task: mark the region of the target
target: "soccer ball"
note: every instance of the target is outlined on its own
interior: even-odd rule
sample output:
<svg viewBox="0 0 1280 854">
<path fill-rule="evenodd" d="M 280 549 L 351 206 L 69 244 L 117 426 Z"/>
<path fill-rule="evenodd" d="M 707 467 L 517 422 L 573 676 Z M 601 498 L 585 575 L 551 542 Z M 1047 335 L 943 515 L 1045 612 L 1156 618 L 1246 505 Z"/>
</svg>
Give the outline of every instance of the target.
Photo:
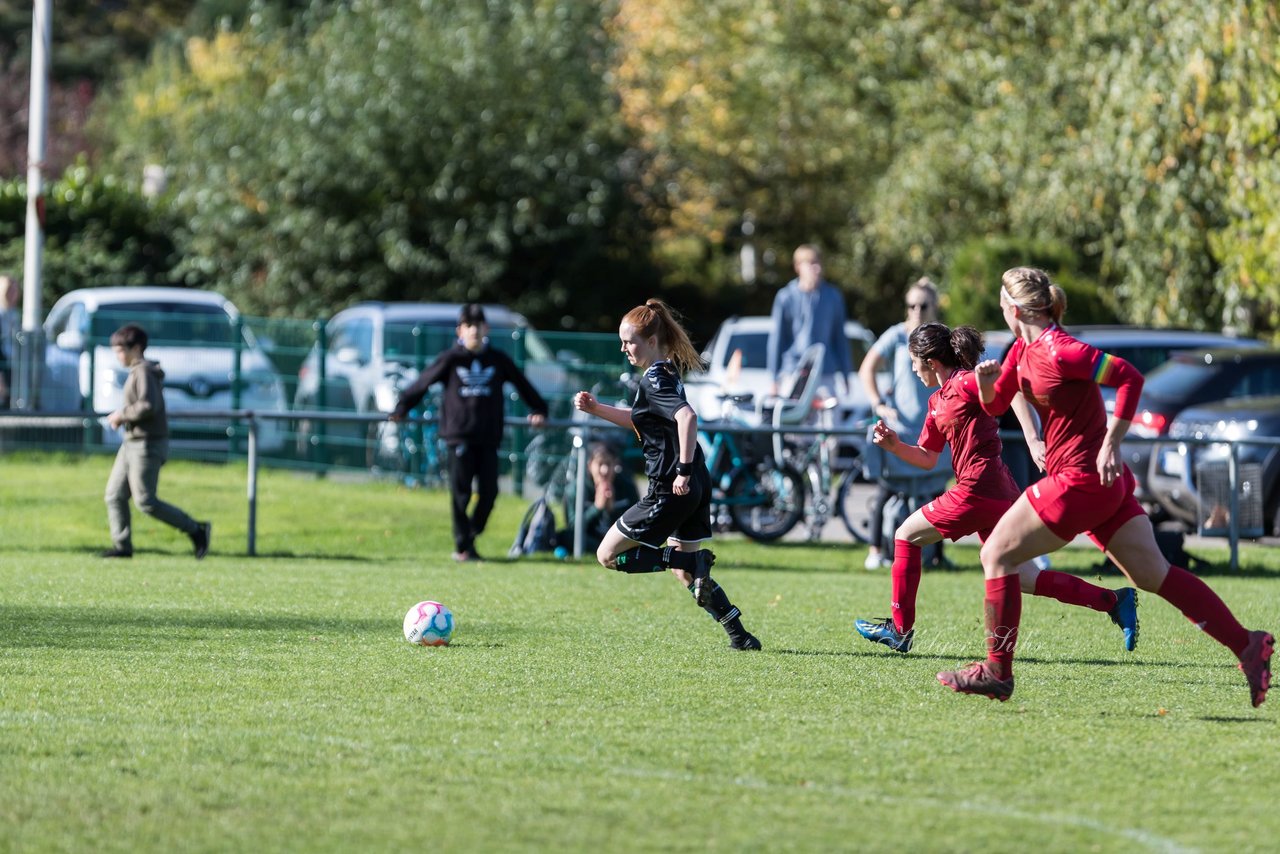
<svg viewBox="0 0 1280 854">
<path fill-rule="evenodd" d="M 410 608 L 405 617 L 403 627 L 406 640 L 411 643 L 426 646 L 443 646 L 450 642 L 454 629 L 454 617 L 449 608 L 437 601 L 423 601 Z"/>
</svg>

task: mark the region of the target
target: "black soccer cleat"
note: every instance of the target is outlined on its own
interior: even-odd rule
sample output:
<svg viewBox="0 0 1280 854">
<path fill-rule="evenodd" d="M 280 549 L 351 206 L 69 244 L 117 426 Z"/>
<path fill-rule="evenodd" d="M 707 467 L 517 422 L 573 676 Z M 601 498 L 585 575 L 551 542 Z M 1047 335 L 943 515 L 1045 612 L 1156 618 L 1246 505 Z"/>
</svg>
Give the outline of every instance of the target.
<svg viewBox="0 0 1280 854">
<path fill-rule="evenodd" d="M 202 559 L 208 553 L 211 535 L 211 522 L 202 522 L 198 523 L 198 528 L 189 535 L 193 546 L 194 555 L 197 560 Z"/>
<path fill-rule="evenodd" d="M 741 650 L 746 651 L 762 649 L 762 644 L 755 636 L 748 632 L 743 632 L 742 634 L 730 638 L 730 648 L 734 650 Z"/>
</svg>

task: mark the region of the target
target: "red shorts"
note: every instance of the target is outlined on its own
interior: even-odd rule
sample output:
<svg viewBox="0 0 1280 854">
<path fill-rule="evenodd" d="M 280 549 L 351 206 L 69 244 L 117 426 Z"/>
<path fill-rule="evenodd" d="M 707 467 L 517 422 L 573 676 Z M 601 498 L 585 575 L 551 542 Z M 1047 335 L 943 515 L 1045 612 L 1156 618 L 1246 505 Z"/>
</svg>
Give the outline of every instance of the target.
<svg viewBox="0 0 1280 854">
<path fill-rule="evenodd" d="M 922 507 L 923 516 L 944 538 L 956 540 L 974 533 L 984 542 L 999 519 L 1012 505 L 1013 501 L 1005 497 L 997 498 L 980 497 L 965 489 L 953 487 Z"/>
<path fill-rule="evenodd" d="M 1103 550 L 1118 530 L 1131 519 L 1146 513 L 1133 495 L 1137 482 L 1126 465 L 1123 475 L 1106 488 L 1097 476 L 1063 475 L 1049 475 L 1029 487 L 1026 493 L 1034 510 L 1048 529 L 1061 539 L 1069 541 L 1084 532 Z"/>
</svg>

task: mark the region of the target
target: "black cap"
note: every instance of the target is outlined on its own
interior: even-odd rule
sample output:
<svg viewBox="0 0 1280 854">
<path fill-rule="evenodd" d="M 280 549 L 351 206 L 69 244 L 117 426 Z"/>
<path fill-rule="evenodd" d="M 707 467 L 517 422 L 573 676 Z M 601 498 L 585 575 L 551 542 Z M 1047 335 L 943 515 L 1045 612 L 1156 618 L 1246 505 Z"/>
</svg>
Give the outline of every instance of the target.
<svg viewBox="0 0 1280 854">
<path fill-rule="evenodd" d="M 472 303 L 463 305 L 459 317 L 459 325 L 466 324 L 478 325 L 486 322 L 483 308 L 480 304 Z"/>
</svg>

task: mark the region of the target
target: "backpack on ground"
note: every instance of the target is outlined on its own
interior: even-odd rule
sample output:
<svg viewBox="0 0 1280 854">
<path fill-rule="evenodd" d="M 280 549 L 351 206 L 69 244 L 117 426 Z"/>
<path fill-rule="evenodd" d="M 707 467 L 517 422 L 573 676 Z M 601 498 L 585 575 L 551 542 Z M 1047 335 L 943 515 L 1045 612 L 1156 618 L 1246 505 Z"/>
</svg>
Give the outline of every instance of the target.
<svg viewBox="0 0 1280 854">
<path fill-rule="evenodd" d="M 509 556 L 514 558 L 539 552 L 552 552 L 556 545 L 556 519 L 552 508 L 544 495 L 534 501 L 527 510 L 519 527 L 514 541 L 509 550 Z"/>
</svg>

